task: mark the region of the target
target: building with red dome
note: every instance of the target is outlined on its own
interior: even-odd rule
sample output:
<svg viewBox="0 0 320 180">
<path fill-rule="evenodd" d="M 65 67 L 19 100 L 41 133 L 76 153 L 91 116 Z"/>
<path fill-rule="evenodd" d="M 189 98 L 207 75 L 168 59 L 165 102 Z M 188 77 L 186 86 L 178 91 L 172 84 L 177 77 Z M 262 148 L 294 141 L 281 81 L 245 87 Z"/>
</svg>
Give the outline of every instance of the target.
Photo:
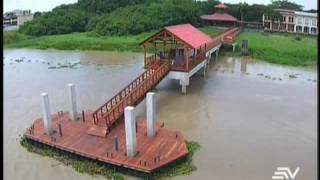
<svg viewBox="0 0 320 180">
<path fill-rule="evenodd" d="M 214 25 L 231 26 L 235 26 L 239 23 L 238 19 L 228 14 L 229 8 L 229 7 L 222 3 L 220 3 L 214 7 L 215 11 L 215 13 L 211 15 L 204 15 L 200 16 L 201 20 L 207 25 Z"/>
</svg>

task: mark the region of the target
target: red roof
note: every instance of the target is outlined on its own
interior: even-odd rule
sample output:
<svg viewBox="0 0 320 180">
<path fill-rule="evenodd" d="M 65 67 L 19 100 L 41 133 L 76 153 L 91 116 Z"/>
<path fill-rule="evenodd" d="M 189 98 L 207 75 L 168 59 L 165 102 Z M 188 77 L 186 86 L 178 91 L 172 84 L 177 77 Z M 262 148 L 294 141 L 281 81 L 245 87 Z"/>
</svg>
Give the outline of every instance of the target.
<svg viewBox="0 0 320 180">
<path fill-rule="evenodd" d="M 229 7 L 222 3 L 221 3 L 217 5 L 216 4 L 215 8 L 228 9 Z"/>
<path fill-rule="evenodd" d="M 236 22 L 239 20 L 237 19 L 232 16 L 228 14 L 222 13 L 215 13 L 211 15 L 204 15 L 200 17 L 201 19 L 205 20 L 220 21 Z"/>
<path fill-rule="evenodd" d="M 193 48 L 197 48 L 205 44 L 205 43 L 209 43 L 211 40 L 211 38 L 196 28 L 189 24 L 183 24 L 181 25 L 177 25 L 165 27 L 165 29 Z"/>
</svg>

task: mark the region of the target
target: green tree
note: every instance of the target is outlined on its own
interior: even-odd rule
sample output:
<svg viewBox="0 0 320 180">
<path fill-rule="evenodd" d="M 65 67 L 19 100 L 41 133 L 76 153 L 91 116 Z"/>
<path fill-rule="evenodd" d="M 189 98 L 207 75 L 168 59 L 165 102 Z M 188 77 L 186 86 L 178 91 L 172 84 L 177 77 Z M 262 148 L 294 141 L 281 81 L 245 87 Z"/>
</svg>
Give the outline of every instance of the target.
<svg viewBox="0 0 320 180">
<path fill-rule="evenodd" d="M 272 8 L 287 9 L 299 11 L 302 11 L 303 6 L 293 2 L 287 1 L 289 0 L 271 0 L 271 6 Z"/>
<path fill-rule="evenodd" d="M 245 18 L 247 14 L 248 10 L 248 5 L 245 1 L 244 3 L 240 2 L 238 6 L 239 8 L 240 17 L 241 21 L 245 21 Z"/>
</svg>

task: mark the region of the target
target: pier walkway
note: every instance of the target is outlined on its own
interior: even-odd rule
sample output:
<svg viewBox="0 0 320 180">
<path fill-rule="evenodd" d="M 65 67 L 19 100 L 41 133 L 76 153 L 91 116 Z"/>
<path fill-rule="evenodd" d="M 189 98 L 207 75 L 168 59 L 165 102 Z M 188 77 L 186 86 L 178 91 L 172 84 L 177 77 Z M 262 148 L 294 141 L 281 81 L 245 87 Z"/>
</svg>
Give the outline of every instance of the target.
<svg viewBox="0 0 320 180">
<path fill-rule="evenodd" d="M 111 130 L 114 125 L 119 118 L 123 117 L 124 109 L 127 106 L 134 106 L 143 100 L 147 92 L 156 86 L 171 70 L 176 70 L 180 67 L 175 66 L 174 59 L 154 59 L 148 62 L 146 66 L 146 71 L 143 73 L 104 104 L 100 107 L 93 113 L 94 125 L 91 129 L 90 133 L 97 135 L 100 133 L 103 133 L 100 135 L 107 135 Z M 199 64 L 207 60 L 209 55 L 211 51 L 217 49 L 223 44 L 230 44 L 234 43 L 236 35 L 240 32 L 240 29 L 235 27 L 236 28 L 231 28 L 224 31 L 218 35 L 211 38 L 208 44 L 204 44 L 205 48 L 203 52 L 194 57 L 194 60 L 191 60 L 188 69 L 193 69 Z"/>
</svg>

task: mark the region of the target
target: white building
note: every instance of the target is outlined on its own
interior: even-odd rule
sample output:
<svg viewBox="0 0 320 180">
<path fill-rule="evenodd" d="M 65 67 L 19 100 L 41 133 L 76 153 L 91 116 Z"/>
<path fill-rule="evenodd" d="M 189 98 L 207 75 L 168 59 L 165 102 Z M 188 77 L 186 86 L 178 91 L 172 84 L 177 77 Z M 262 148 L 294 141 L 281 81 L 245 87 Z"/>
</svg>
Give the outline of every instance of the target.
<svg viewBox="0 0 320 180">
<path fill-rule="evenodd" d="M 318 34 L 318 30 L 317 13 L 309 13 L 305 12 L 297 11 L 282 9 L 275 9 L 275 11 L 277 11 L 282 15 L 282 19 L 280 20 L 276 20 L 272 21 L 272 19 L 270 16 L 263 14 L 263 19 L 262 17 L 263 25 L 266 31 L 291 32 L 289 33 L 300 33 L 307 34 L 316 35 Z"/>
<path fill-rule="evenodd" d="M 31 12 L 31 10 L 15 10 L 11 12 L 6 12 L 3 16 L 3 24 L 4 30 L 8 29 L 16 29 L 20 26 L 24 24 L 26 22 L 33 20 L 33 15 Z"/>
</svg>

